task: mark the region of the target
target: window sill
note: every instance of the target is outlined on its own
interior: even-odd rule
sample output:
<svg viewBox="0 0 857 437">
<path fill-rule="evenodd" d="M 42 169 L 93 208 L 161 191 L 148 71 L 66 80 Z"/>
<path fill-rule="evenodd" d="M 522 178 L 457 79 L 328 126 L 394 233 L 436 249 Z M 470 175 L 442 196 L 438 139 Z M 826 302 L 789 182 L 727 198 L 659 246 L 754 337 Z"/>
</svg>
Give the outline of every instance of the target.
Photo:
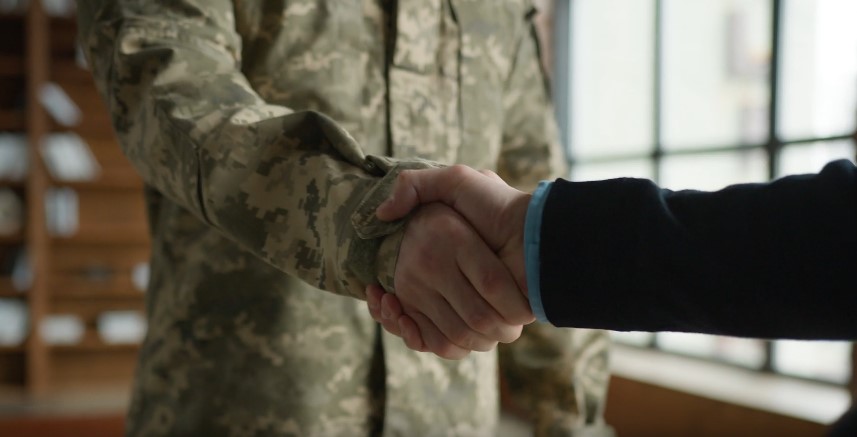
<svg viewBox="0 0 857 437">
<path fill-rule="evenodd" d="M 611 371 L 619 376 L 707 398 L 822 424 L 831 424 L 850 406 L 849 392 L 844 388 L 751 371 L 652 350 L 646 350 L 614 343 L 611 353 Z"/>
</svg>

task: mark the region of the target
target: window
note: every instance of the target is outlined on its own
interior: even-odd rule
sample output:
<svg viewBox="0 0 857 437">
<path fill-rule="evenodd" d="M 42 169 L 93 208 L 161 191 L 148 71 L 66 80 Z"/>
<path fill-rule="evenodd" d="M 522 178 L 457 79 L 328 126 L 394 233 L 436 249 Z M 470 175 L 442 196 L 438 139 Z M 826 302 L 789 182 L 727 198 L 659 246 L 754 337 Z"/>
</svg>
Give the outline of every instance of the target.
<svg viewBox="0 0 857 437">
<path fill-rule="evenodd" d="M 857 1 L 840 0 L 557 0 L 554 6 L 554 88 L 558 119 L 566 142 L 572 180 L 588 180 L 627 176 L 651 178 L 667 188 L 716 190 L 732 183 L 764 181 L 789 174 L 815 172 L 832 159 L 855 158 L 854 134 L 857 123 L 857 29 L 851 19 L 857 15 Z M 615 333 L 616 341 L 720 361 L 744 367 L 842 384 L 851 376 L 851 343 L 829 342 L 766 341 L 679 333 Z"/>
</svg>

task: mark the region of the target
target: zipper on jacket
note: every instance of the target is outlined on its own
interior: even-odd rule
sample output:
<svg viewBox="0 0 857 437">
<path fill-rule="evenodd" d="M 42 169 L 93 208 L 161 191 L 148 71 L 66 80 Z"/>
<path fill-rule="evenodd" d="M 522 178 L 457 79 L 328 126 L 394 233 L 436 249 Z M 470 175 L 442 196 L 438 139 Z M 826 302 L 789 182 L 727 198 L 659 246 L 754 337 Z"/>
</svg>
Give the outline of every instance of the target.
<svg viewBox="0 0 857 437">
<path fill-rule="evenodd" d="M 384 15 L 385 24 L 384 27 L 384 46 L 385 60 L 384 69 L 385 91 L 385 120 L 387 156 L 393 156 L 393 140 L 391 123 L 390 70 L 393 60 L 395 52 L 397 28 L 397 12 L 398 0 L 380 0 Z"/>
</svg>

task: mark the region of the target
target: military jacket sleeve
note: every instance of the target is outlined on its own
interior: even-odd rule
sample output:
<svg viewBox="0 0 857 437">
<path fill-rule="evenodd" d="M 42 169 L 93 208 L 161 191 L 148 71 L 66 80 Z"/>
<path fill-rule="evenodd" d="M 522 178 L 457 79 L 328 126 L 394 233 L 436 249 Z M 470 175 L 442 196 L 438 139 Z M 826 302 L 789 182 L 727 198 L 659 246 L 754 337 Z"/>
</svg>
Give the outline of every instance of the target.
<svg viewBox="0 0 857 437">
<path fill-rule="evenodd" d="M 507 80 L 503 103 L 503 121 L 501 149 L 497 167 L 497 172 L 507 183 L 527 192 L 533 191 L 540 180 L 551 179 L 567 176 L 567 168 L 564 154 L 560 145 L 557 127 L 549 94 L 549 85 L 539 60 L 540 50 L 533 23 L 531 9 L 526 18 L 529 22 L 527 26 L 521 26 L 522 33 L 519 37 L 511 73 Z"/>
<path fill-rule="evenodd" d="M 611 430 L 603 423 L 603 409 L 609 375 L 607 362 L 609 341 L 605 331 L 559 329 L 547 324 L 536 323 L 526 326 L 521 338 L 512 344 L 500 344 L 500 365 L 506 389 L 513 403 L 531 418 L 534 424 L 535 436 L 611 435 Z M 566 167 L 550 102 L 547 82 L 539 61 L 539 49 L 534 27 L 523 26 L 504 98 L 503 132 L 498 173 L 507 183 L 531 192 L 540 180 L 565 176 Z"/>
<path fill-rule="evenodd" d="M 377 281 L 375 253 L 392 228 L 373 225 L 374 207 L 382 200 L 398 168 L 431 166 L 427 161 L 402 163 L 386 158 L 366 157 L 350 134 L 325 115 L 310 111 L 296 112 L 289 108 L 268 104 L 252 88 L 241 72 L 241 39 L 234 29 L 233 4 L 226 0 L 184 0 L 164 2 L 141 0 L 100 1 L 82 0 L 78 4 L 80 38 L 98 87 L 111 111 L 113 124 L 126 155 L 147 183 L 270 264 L 317 287 L 340 294 L 362 297 L 366 283 Z M 381 278 L 391 278 L 394 262 L 386 262 Z M 362 226 L 362 239 L 355 224 Z"/>
</svg>

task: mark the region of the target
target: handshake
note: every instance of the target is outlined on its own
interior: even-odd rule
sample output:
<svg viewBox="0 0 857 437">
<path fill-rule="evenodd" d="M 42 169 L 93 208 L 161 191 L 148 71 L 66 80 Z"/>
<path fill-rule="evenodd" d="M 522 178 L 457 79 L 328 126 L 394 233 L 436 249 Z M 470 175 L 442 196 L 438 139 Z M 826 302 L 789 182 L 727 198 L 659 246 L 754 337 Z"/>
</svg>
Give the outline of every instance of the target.
<svg viewBox="0 0 857 437">
<path fill-rule="evenodd" d="M 395 293 L 387 293 L 378 285 L 367 287 L 367 304 L 372 317 L 390 333 L 402 337 L 408 347 L 418 351 L 431 352 L 446 359 L 461 359 L 471 352 L 492 350 L 499 342 L 510 343 L 520 336 L 524 325 L 535 321 L 528 299 L 524 252 L 524 224 L 531 195 L 509 186 L 493 172 L 480 172 L 465 166 L 458 165 L 447 168 L 403 171 L 398 177 L 391 197 L 379 206 L 376 213 L 379 219 L 389 221 L 402 218 L 416 208 L 405 229 L 394 276 Z"/>
</svg>

